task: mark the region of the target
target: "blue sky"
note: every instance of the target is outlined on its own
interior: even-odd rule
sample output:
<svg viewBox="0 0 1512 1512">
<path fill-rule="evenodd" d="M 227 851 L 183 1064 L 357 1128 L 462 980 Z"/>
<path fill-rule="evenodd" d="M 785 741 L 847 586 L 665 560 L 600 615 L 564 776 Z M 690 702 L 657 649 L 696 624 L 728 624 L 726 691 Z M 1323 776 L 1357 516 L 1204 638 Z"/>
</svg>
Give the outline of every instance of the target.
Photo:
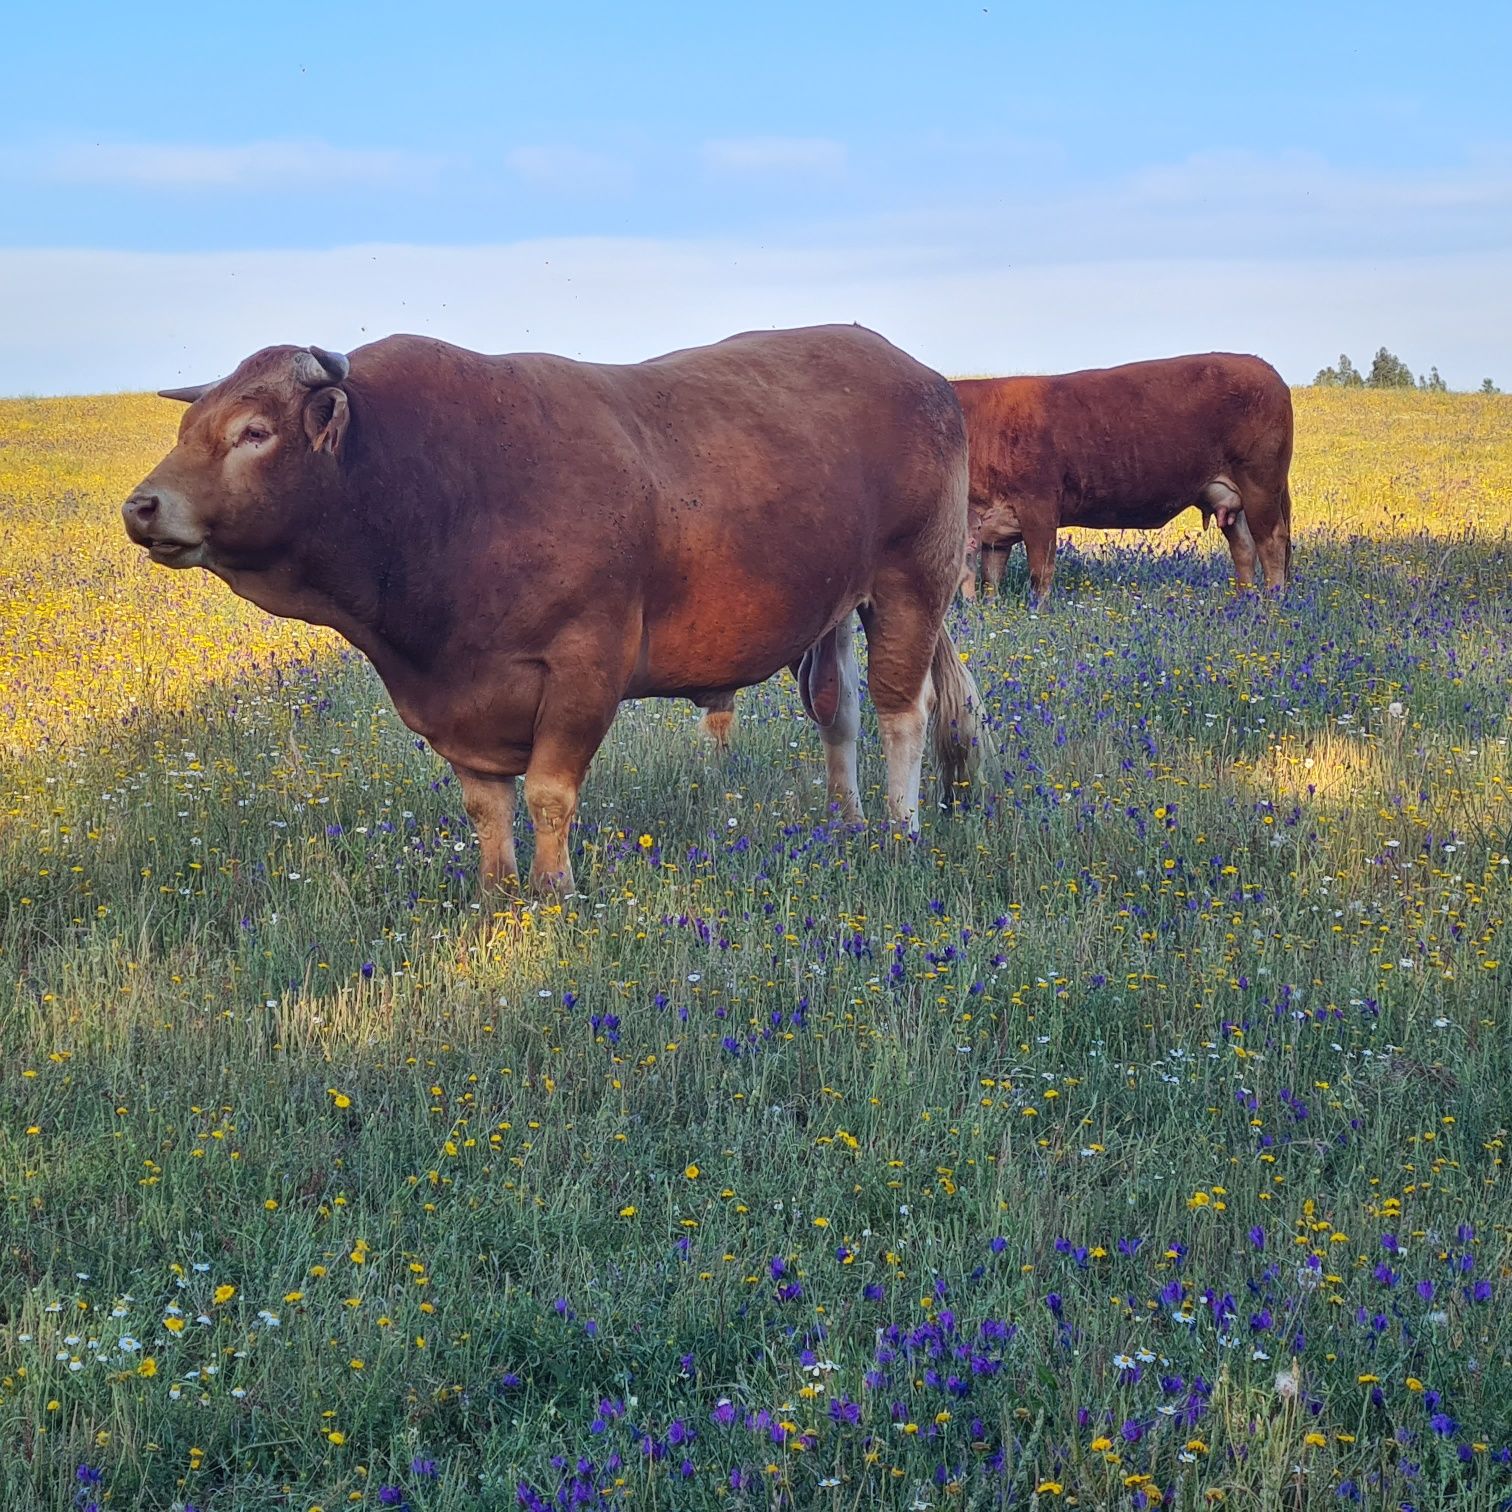
<svg viewBox="0 0 1512 1512">
<path fill-rule="evenodd" d="M 286 339 L 347 346 L 394 328 L 423 329 L 490 350 L 533 346 L 620 361 L 752 325 L 860 318 L 952 372 L 1049 370 L 1192 348 L 1243 346 L 1272 356 L 1295 381 L 1347 348 L 1360 361 L 1380 342 L 1468 387 L 1490 372 L 1512 388 L 1512 322 L 1504 289 L 1512 269 L 1512 6 L 1094 4 L 1087 6 L 921 3 L 293 5 L 31 5 L 8 18 L 0 126 L 0 392 L 144 386 L 222 369 L 255 346 Z"/>
</svg>

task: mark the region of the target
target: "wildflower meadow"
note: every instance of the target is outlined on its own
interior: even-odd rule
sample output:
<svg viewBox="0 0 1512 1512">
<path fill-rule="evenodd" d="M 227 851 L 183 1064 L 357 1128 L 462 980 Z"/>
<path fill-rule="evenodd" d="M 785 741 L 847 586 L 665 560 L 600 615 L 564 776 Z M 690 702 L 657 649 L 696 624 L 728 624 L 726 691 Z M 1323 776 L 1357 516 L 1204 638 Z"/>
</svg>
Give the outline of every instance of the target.
<svg viewBox="0 0 1512 1512">
<path fill-rule="evenodd" d="M 1188 512 L 1162 534 L 1068 538 L 1051 613 L 1028 614 L 1020 555 L 999 598 L 957 607 L 950 625 L 986 700 L 998 758 L 964 812 L 927 814 L 917 843 L 886 834 L 874 726 L 862 738 L 871 828 L 849 829 L 826 806 L 821 747 L 786 676 L 740 694 L 733 751 L 718 757 L 681 702 L 627 705 L 589 774 L 574 853 L 580 892 L 559 905 L 478 905 L 474 841 L 449 771 L 398 722 L 372 669 L 329 633 L 264 616 L 205 574 L 151 568 L 122 537 L 118 501 L 170 444 L 180 408 L 142 396 L 0 402 L 0 1505 L 17 1509 L 654 1508 L 1500 1507 L 1512 1504 L 1512 940 L 1512 585 L 1512 397 L 1298 390 L 1295 581 L 1282 600 L 1233 591 L 1227 549 Z"/>
</svg>

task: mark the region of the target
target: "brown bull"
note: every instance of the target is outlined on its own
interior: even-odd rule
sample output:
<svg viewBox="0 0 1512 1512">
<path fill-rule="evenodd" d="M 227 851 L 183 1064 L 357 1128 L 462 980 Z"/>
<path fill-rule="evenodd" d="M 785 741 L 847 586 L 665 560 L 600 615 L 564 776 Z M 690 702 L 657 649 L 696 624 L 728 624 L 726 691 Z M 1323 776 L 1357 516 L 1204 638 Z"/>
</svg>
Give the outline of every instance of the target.
<svg viewBox="0 0 1512 1512">
<path fill-rule="evenodd" d="M 938 698 L 936 742 L 947 790 L 977 766 L 975 692 L 941 625 L 958 577 L 966 524 L 966 452 L 960 409 L 947 382 L 873 333 L 854 326 L 749 334 L 631 366 L 590 365 L 547 355 L 484 356 L 428 338 L 395 335 L 343 356 L 316 348 L 272 347 L 252 355 L 222 382 L 164 394 L 189 403 L 175 447 L 123 505 L 127 535 L 164 566 L 203 566 L 266 611 L 332 626 L 372 660 L 402 718 L 452 765 L 479 837 L 484 885 L 515 877 L 515 778 L 521 775 L 537 839 L 530 881 L 541 891 L 572 888 L 567 835 L 587 768 L 623 699 L 671 695 L 718 707 L 729 693 L 793 664 L 825 744 L 831 794 L 852 818 L 860 815 L 856 754 L 858 684 L 849 620 L 860 609 L 888 774 L 888 812 L 899 825 L 915 824 L 926 719 Z"/>
<path fill-rule="evenodd" d="M 958 380 L 954 385 L 966 418 L 970 450 L 970 548 L 962 587 L 968 598 L 974 593 L 979 546 L 986 590 L 996 591 L 1010 548 L 1022 540 L 1028 559 L 1032 604 L 1043 604 L 1051 588 L 1058 530 L 1066 525 L 1102 529 L 1157 529 L 1190 506 L 1202 511 L 1204 524 L 1215 515 L 1229 545 L 1239 586 L 1255 586 L 1257 558 L 1270 588 L 1284 588 L 1290 563 L 1291 500 L 1287 481 L 1294 434 L 1290 391 L 1275 370 L 1257 357 L 1216 353 L 1143 362 L 1053 376 Z"/>
</svg>

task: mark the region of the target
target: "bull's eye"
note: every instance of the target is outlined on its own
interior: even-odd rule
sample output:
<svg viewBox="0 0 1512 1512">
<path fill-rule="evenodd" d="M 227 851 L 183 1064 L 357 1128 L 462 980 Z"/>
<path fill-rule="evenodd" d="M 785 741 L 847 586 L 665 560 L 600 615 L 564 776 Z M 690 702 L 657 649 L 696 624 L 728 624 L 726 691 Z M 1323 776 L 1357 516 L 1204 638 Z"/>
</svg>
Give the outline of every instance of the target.
<svg viewBox="0 0 1512 1512">
<path fill-rule="evenodd" d="M 257 445 L 271 439 L 272 432 L 265 426 L 258 423 L 253 423 L 244 427 L 237 437 L 236 445 L 252 444 Z"/>
</svg>

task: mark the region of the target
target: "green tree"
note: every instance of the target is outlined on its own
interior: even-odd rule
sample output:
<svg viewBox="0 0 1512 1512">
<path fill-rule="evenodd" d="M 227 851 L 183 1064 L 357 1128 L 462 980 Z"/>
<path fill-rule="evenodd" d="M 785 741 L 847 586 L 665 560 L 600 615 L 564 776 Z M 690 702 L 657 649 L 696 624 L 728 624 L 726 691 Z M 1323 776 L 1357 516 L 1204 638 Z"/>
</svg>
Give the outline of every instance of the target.
<svg viewBox="0 0 1512 1512">
<path fill-rule="evenodd" d="M 1501 392 L 1490 377 L 1485 377 L 1479 391 L 1484 394 L 1495 394 Z"/>
<path fill-rule="evenodd" d="M 1363 386 L 1364 379 L 1346 354 L 1341 354 L 1338 360 L 1337 366 L 1324 368 L 1319 371 L 1314 380 L 1314 386 L 1325 387 L 1342 387 L 1349 388 Z"/>
<path fill-rule="evenodd" d="M 1373 360 L 1369 374 L 1365 381 L 1368 387 L 1380 389 L 1411 388 L 1415 383 L 1411 370 L 1404 362 L 1383 346 L 1377 352 Z"/>
<path fill-rule="evenodd" d="M 1419 389 L 1432 392 L 1447 392 L 1447 384 L 1440 375 L 1437 367 L 1433 366 L 1426 377 L 1420 375 L 1417 384 Z"/>
</svg>

